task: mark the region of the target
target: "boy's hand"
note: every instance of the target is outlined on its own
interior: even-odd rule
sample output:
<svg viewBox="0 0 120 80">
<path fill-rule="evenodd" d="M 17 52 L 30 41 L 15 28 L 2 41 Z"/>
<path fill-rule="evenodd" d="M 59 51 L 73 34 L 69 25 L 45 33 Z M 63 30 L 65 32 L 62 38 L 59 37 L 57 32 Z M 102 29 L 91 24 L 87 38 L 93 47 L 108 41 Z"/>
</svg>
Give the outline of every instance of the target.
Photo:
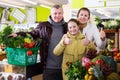
<svg viewBox="0 0 120 80">
<path fill-rule="evenodd" d="M 71 43 L 72 41 L 67 35 L 66 33 L 64 36 L 63 34 L 64 40 L 64 44 L 67 45 Z"/>
</svg>

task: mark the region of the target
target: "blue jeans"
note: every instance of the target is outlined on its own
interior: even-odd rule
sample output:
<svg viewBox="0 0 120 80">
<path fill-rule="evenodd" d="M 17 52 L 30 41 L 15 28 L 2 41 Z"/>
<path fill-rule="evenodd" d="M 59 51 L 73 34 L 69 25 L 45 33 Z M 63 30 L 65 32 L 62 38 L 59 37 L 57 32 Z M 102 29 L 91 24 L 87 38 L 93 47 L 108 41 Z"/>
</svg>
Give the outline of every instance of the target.
<svg viewBox="0 0 120 80">
<path fill-rule="evenodd" d="M 27 78 L 27 80 L 32 80 L 32 78 Z"/>
</svg>

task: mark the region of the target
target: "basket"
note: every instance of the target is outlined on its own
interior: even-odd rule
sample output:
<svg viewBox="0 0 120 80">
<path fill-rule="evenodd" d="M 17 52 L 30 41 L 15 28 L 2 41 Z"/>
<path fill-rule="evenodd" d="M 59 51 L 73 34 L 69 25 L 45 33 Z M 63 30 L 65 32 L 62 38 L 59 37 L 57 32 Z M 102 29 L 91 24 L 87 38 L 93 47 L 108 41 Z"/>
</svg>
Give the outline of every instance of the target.
<svg viewBox="0 0 120 80">
<path fill-rule="evenodd" d="M 25 66 L 32 65 L 36 63 L 37 59 L 38 48 L 12 48 L 6 47 L 5 50 L 6 50 L 6 54 L 8 61 L 9 64 L 21 66 Z M 27 55 L 27 51 L 30 50 L 33 52 L 32 55 Z"/>
</svg>

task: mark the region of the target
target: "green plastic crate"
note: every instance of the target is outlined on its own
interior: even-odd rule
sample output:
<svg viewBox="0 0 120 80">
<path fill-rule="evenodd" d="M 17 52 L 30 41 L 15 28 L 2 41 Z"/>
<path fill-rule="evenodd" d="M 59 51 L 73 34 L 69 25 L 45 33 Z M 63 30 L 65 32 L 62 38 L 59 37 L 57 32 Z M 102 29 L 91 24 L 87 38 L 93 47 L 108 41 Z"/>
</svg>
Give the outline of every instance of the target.
<svg viewBox="0 0 120 80">
<path fill-rule="evenodd" d="M 7 55 L 8 63 L 14 65 L 25 66 L 32 65 L 36 63 L 37 59 L 38 48 L 10 48 L 9 47 L 5 48 L 5 50 Z M 27 52 L 28 50 L 32 50 L 33 54 L 29 56 L 28 57 Z"/>
</svg>

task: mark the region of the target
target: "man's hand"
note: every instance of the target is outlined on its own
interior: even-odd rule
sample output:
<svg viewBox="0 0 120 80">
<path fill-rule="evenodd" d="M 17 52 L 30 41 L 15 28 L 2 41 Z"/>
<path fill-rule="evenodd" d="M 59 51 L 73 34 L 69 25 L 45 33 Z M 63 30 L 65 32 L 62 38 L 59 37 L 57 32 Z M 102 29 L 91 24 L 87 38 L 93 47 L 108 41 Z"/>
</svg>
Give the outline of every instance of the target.
<svg viewBox="0 0 120 80">
<path fill-rule="evenodd" d="M 9 37 L 17 37 L 17 34 L 15 33 L 13 33 L 8 36 Z"/>
</svg>

